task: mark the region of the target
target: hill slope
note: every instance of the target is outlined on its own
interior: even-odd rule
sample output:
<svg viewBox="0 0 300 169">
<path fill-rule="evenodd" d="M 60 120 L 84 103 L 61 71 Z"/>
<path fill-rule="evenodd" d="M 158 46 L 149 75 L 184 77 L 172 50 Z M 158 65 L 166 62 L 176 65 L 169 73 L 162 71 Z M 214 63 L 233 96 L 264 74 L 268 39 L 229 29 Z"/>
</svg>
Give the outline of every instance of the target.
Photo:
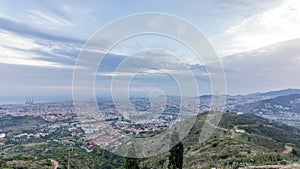
<svg viewBox="0 0 300 169">
<path fill-rule="evenodd" d="M 183 141 L 185 149 L 184 154 L 184 168 L 209 168 L 213 167 L 222 168 L 235 168 L 256 165 L 274 165 L 281 164 L 283 165 L 295 162 L 299 162 L 300 156 L 300 135 L 293 133 L 293 128 L 278 123 L 269 124 L 268 120 L 252 114 L 239 115 L 232 113 L 224 113 L 218 127 L 214 126 L 216 130 L 213 136 L 200 145 L 198 139 L 207 114 L 203 114 L 198 116 L 197 122 L 189 134 Z M 167 157 L 168 153 L 164 154 L 142 162 L 144 168 L 165 168 L 167 164 Z M 287 154 L 284 153 L 286 144 L 292 146 L 293 146 L 292 151 Z"/>
<path fill-rule="evenodd" d="M 250 97 L 267 97 L 272 98 L 282 96 L 284 96 L 296 94 L 300 94 L 300 89 L 282 89 L 284 90 L 272 91 L 271 91 L 263 93 L 255 93 L 247 95 L 245 96 Z"/>
<path fill-rule="evenodd" d="M 293 94 L 291 95 L 281 96 L 269 99 L 257 101 L 257 102 L 250 103 L 243 105 L 239 106 L 237 109 L 246 113 L 256 113 L 269 114 L 288 113 L 299 113 L 300 115 L 300 94 Z"/>
</svg>

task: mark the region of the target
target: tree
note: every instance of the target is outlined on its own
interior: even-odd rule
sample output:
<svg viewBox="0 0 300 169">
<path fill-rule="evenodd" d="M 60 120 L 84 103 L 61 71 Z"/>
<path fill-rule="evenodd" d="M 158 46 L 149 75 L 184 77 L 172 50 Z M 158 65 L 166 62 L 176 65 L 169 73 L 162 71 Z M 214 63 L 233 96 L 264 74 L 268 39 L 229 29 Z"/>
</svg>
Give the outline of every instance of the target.
<svg viewBox="0 0 300 169">
<path fill-rule="evenodd" d="M 176 132 L 176 128 L 175 130 L 172 134 L 171 139 L 171 143 L 170 145 L 171 147 L 169 157 L 169 161 L 168 168 L 171 169 L 182 169 L 183 163 L 183 145 L 181 141 L 179 143 L 179 135 L 177 131 Z M 175 145 L 174 147 L 171 146 Z"/>
<path fill-rule="evenodd" d="M 128 153 L 128 158 L 127 156 L 124 164 L 124 168 L 127 169 L 140 169 L 138 160 L 139 159 L 135 158 L 134 157 L 136 153 L 134 148 L 134 144 L 132 144 L 132 145 L 129 149 L 127 155 Z"/>
</svg>

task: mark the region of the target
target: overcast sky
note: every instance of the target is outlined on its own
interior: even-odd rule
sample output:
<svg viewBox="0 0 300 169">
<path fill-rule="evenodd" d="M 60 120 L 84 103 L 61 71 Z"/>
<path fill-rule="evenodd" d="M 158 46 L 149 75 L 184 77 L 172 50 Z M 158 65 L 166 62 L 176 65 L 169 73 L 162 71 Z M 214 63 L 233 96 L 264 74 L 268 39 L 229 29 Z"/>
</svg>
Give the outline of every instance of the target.
<svg viewBox="0 0 300 169">
<path fill-rule="evenodd" d="M 72 81 L 74 66 L 79 53 L 88 39 L 98 30 L 112 21 L 124 16 L 142 12 L 161 12 L 171 14 L 182 18 L 196 26 L 210 41 L 223 63 L 227 84 L 227 90 L 229 94 L 247 93 L 288 88 L 300 88 L 300 79 L 299 75 L 300 69 L 300 42 L 296 39 L 300 38 L 300 0 L 294 0 L 194 0 L 188 1 L 170 0 L 162 1 L 156 0 L 148 1 L 144 0 L 132 1 L 127 0 L 121 1 L 104 0 L 96 1 L 63 1 L 53 0 L 49 1 L 27 0 L 22 1 L 12 0 L 1 0 L 0 5 L 0 96 L 9 96 L 62 95 L 71 96 L 72 90 Z M 210 93 L 209 77 L 203 66 L 194 60 L 191 52 L 183 46 L 163 37 L 151 36 L 131 38 L 116 46 L 106 62 L 102 63 L 103 69 L 99 71 L 96 79 L 99 95 L 104 94 L 109 89 L 109 82 L 113 76 L 125 75 L 129 72 L 113 72 L 117 65 L 130 53 L 148 48 L 155 48 L 167 50 L 185 60 L 185 64 L 195 73 L 202 93 Z M 152 72 L 148 70 L 138 75 L 130 90 L 148 92 L 155 88 L 155 83 L 160 82 L 157 88 L 165 89 L 171 94 L 176 94 L 177 87 L 170 77 L 163 78 L 162 72 Z M 149 77 L 139 76 L 144 74 L 150 73 Z M 146 62 L 151 62 L 150 58 L 145 58 Z M 173 92 L 170 86 L 174 86 Z"/>
</svg>

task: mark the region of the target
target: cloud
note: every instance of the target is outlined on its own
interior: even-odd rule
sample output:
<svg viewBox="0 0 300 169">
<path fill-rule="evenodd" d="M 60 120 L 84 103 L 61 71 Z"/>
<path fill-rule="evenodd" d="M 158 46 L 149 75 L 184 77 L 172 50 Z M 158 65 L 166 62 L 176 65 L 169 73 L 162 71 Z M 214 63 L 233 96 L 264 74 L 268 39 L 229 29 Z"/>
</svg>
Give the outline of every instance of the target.
<svg viewBox="0 0 300 169">
<path fill-rule="evenodd" d="M 146 49 L 129 56 L 114 55 L 112 54 L 106 56 L 100 65 L 100 72 L 114 72 L 118 75 L 131 75 L 131 73 L 137 73 L 158 75 L 167 72 L 176 74 L 181 75 L 185 73 L 185 69 L 190 69 L 190 65 L 186 62 L 174 54 L 163 50 L 155 49 Z"/>
<path fill-rule="evenodd" d="M 19 22 L 15 20 L 11 20 L 7 18 L 0 17 L 0 29 L 11 32 L 13 32 L 22 36 L 30 37 L 48 40 L 60 42 L 73 43 L 79 44 L 83 44 L 84 42 L 83 40 L 74 38 L 65 37 L 60 35 L 56 35 L 48 33 L 43 32 L 37 29 L 31 27 L 26 24 Z"/>
<path fill-rule="evenodd" d="M 0 76 L 2 79 L 0 85 L 0 90 L 1 96 L 22 96 L 45 95 L 71 95 L 72 75 L 73 72 L 72 69 L 64 69 L 62 72 L 62 69 L 54 69 L 51 67 L 32 66 L 20 65 L 15 65 L 17 64 L 12 65 L 8 64 L 0 63 Z"/>
<path fill-rule="evenodd" d="M 223 58 L 227 78 L 229 92 L 251 92 L 257 90 L 269 90 L 268 87 L 276 89 L 283 87 L 296 87 L 299 82 L 297 76 L 299 61 L 297 53 L 299 46 L 298 42 L 286 42 L 262 48 L 258 50 L 236 54 L 235 53 L 247 50 L 251 50 L 288 39 L 300 37 L 299 31 L 299 2 L 295 0 L 270 0 L 260 1 L 226 0 L 196 1 L 185 3 L 178 1 L 163 2 L 167 7 L 162 6 L 157 10 L 157 6 L 142 2 L 127 6 L 123 4 L 106 1 L 99 6 L 99 2 L 74 3 L 73 1 L 63 2 L 58 1 L 40 2 L 35 2 L 31 4 L 18 5 L 13 2 L 6 6 L 0 4 L 0 10 L 5 12 L 0 14 L 0 63 L 1 77 L 7 79 L 1 83 L 1 92 L 9 95 L 10 91 L 15 94 L 42 93 L 60 93 L 64 91 L 71 92 L 70 88 L 72 80 L 72 70 L 85 39 L 106 23 L 121 16 L 135 12 L 152 11 L 173 13 L 190 21 L 210 35 L 220 32 L 221 33 L 211 38 L 219 53 L 224 56 L 231 55 Z M 120 78 L 135 75 L 135 70 L 142 70 L 135 79 L 133 91 L 150 91 L 158 83 L 158 87 L 173 91 L 174 80 L 151 68 L 158 68 L 174 74 L 183 79 L 187 72 L 182 70 L 183 65 L 192 71 L 202 91 L 207 92 L 210 86 L 209 77 L 212 73 L 207 72 L 204 65 L 197 61 L 197 57 L 182 44 L 171 39 L 148 35 L 139 37 L 132 37 L 114 47 L 110 55 L 103 60 L 96 77 L 97 87 L 102 92 L 106 92 L 110 86 L 109 82 L 113 77 Z M 152 50 L 154 49 L 167 51 L 179 57 L 178 61 L 170 57 L 165 57 L 158 53 L 150 53 L 137 56 L 121 70 L 115 72 L 116 68 L 124 59 L 144 50 Z M 107 41 L 101 42 L 97 41 L 97 45 L 91 47 L 90 53 L 97 53 L 105 51 L 98 47 L 109 45 Z M 176 8 L 181 5 L 180 11 Z"/>
<path fill-rule="evenodd" d="M 60 17 L 60 15 L 52 15 L 54 16 L 48 15 L 38 10 L 32 9 L 30 10 L 28 10 L 28 18 L 30 19 L 31 23 L 35 24 L 40 26 L 51 30 L 60 28 L 61 27 L 69 27 L 73 25 L 73 23 L 68 19 Z M 61 15 L 64 16 L 64 14 Z"/>
<path fill-rule="evenodd" d="M 15 65 L 23 65 L 32 66 L 47 67 L 69 69 L 73 69 L 75 64 L 75 60 L 79 53 L 82 45 L 84 44 L 84 41 L 80 39 L 70 37 L 66 37 L 58 34 L 57 35 L 47 32 L 41 31 L 40 26 L 39 29 L 34 28 L 26 23 L 0 15 L 0 48 L 2 52 L 0 54 L 0 62 L 3 63 Z M 35 22 L 40 22 L 42 25 L 50 27 L 65 27 L 72 24 L 71 22 L 65 19 L 58 17 L 54 17 L 40 12 L 36 10 L 30 10 L 30 14 L 31 25 L 35 25 Z"/>
<path fill-rule="evenodd" d="M 210 2 L 202 1 L 197 0 L 196 2 L 192 3 L 188 3 L 189 8 L 198 15 L 202 16 L 204 15 L 217 16 L 217 19 L 230 19 L 228 18 L 235 20 L 239 19 L 243 19 L 256 14 L 269 8 L 273 5 L 275 5 L 279 1 L 281 0 L 264 0 L 266 1 L 254 0 L 249 1 L 241 0 L 211 0 Z"/>
<path fill-rule="evenodd" d="M 224 56 L 249 50 L 253 50 L 261 47 L 288 40 L 298 38 L 300 37 L 300 1 L 296 0 L 288 0 L 284 1 L 283 0 L 281 5 L 277 7 L 269 9 L 263 12 L 245 19 L 244 21 L 229 28 L 223 33 L 212 38 L 213 41 L 222 55 Z"/>
<path fill-rule="evenodd" d="M 223 60 L 226 76 L 228 89 L 229 93 L 249 93 L 253 92 L 262 91 L 276 90 L 284 88 L 300 88 L 299 71 L 300 73 L 300 56 L 299 58 L 300 39 L 293 40 L 282 42 L 272 45 L 255 50 L 241 53 L 226 57 Z"/>
<path fill-rule="evenodd" d="M 179 86 L 191 86 L 192 88 L 194 82 L 199 82 L 199 89 L 203 94 L 210 90 L 210 86 L 209 75 L 203 65 L 192 65 L 184 62 L 168 53 L 152 49 L 154 50 L 147 50 L 132 56 L 127 56 L 109 55 L 105 57 L 98 70 L 96 80 L 96 86 L 101 87 L 101 91 L 97 92 L 108 95 L 111 89 L 112 83 L 117 84 L 118 89 L 125 89 L 131 92 L 136 92 L 136 89 L 140 89 L 138 94 L 146 94 L 155 89 L 160 89 L 164 91 L 169 95 L 179 95 L 180 93 Z M 126 87 L 128 81 L 130 81 L 131 87 Z"/>
<path fill-rule="evenodd" d="M 50 40 L 37 39 L 21 36 L 12 32 L 0 30 L 0 51 L 1 49 L 0 58 L 0 62 L 3 63 L 15 65 L 40 66 L 39 67 L 65 68 L 69 69 L 74 67 L 73 66 L 75 62 L 75 56 L 71 56 L 79 51 L 79 47 L 74 45 L 69 45 L 65 43 L 49 41 Z M 61 50 L 65 50 L 64 54 Z"/>
</svg>

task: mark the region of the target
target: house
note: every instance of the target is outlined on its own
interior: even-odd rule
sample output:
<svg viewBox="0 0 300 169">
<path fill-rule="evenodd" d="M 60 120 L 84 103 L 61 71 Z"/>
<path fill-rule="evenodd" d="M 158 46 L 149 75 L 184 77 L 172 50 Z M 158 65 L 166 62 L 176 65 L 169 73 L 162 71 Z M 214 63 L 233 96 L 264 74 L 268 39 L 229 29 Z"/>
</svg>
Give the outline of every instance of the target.
<svg viewBox="0 0 300 169">
<path fill-rule="evenodd" d="M 234 130 L 238 133 L 245 133 L 245 130 L 240 129 L 236 129 Z"/>
<path fill-rule="evenodd" d="M 4 133 L 0 133 L 0 138 L 5 138 L 6 136 L 6 134 Z"/>
</svg>

